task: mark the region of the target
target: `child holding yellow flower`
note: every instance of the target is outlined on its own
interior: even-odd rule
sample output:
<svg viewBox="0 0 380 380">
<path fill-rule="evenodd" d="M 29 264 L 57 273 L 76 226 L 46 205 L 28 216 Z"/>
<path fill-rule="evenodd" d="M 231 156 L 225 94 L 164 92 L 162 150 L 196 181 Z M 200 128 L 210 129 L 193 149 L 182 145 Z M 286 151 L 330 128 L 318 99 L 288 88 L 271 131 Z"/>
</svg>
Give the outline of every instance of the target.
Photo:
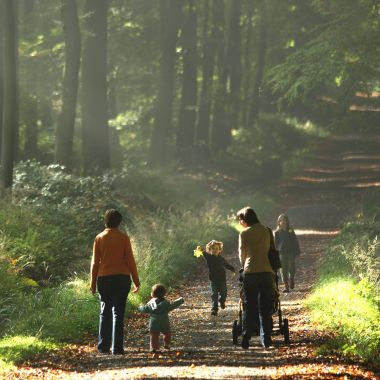
<svg viewBox="0 0 380 380">
<path fill-rule="evenodd" d="M 229 269 L 230 271 L 235 272 L 235 268 L 226 261 L 221 255 L 223 248 L 223 243 L 219 241 L 213 240 L 207 243 L 205 251 L 202 252 L 205 260 L 207 264 L 209 271 L 209 276 L 212 294 L 212 306 L 211 315 L 216 316 L 218 313 L 218 300 L 221 309 L 224 309 L 227 296 L 227 289 L 225 268 Z"/>
<path fill-rule="evenodd" d="M 295 280 L 294 278 L 296 270 L 296 257 L 300 255 L 300 250 L 298 240 L 294 231 L 290 226 L 289 219 L 286 214 L 280 214 L 277 220 L 277 224 L 278 228 L 275 232 L 275 245 L 280 254 L 281 261 L 282 265 L 281 272 L 281 276 L 285 287 L 283 292 L 288 292 L 295 287 Z"/>
</svg>

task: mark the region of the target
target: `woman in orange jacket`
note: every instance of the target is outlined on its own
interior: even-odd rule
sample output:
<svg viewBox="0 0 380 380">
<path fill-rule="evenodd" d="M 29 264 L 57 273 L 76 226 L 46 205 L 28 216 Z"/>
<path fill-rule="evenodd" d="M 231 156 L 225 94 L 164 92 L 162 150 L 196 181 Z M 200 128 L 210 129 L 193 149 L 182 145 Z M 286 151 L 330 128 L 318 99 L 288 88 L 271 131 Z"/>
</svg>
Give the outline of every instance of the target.
<svg viewBox="0 0 380 380">
<path fill-rule="evenodd" d="M 91 267 L 91 290 L 94 295 L 97 287 L 99 293 L 101 306 L 100 313 L 98 347 L 98 352 L 108 354 L 112 346 L 113 355 L 124 354 L 123 341 L 123 326 L 126 302 L 131 288 L 131 283 L 133 280 L 134 286 L 133 292 L 137 292 L 139 288 L 140 283 L 129 237 L 118 229 L 123 217 L 117 210 L 110 209 L 106 211 L 104 218 L 106 229 L 96 236 L 93 246 L 93 253 Z"/>
</svg>

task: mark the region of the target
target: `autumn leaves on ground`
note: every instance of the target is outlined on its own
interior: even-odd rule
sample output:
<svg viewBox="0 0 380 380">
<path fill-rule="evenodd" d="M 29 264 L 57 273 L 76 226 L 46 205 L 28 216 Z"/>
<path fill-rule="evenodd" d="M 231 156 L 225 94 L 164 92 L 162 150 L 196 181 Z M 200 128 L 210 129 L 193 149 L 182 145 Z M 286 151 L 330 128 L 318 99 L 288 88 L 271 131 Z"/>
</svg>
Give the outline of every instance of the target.
<svg viewBox="0 0 380 380">
<path fill-rule="evenodd" d="M 379 372 L 357 360 L 319 354 L 318 349 L 327 338 L 310 320 L 303 303 L 316 280 L 318 264 L 328 244 L 339 232 L 339 227 L 343 221 L 355 214 L 363 189 L 378 186 L 380 174 L 380 157 L 363 152 L 341 149 L 345 142 L 332 139 L 330 145 L 324 145 L 324 157 L 315 157 L 314 166 L 308 167 L 301 173 L 279 187 L 280 194 L 273 215 L 259 215 L 263 222 L 273 227 L 276 213 L 287 212 L 299 237 L 302 254 L 298 263 L 297 283 L 293 292 L 281 294 L 281 307 L 284 318 L 289 318 L 290 344 L 286 345 L 282 334 L 273 335 L 273 347 L 266 349 L 262 348 L 257 337 L 252 338 L 251 347 L 246 351 L 232 344 L 232 323 L 238 316 L 238 279 L 228 271 L 228 298 L 226 308 L 216 317 L 210 316 L 210 292 L 206 268 L 202 260 L 198 259 L 197 267 L 178 289 L 168 296 L 173 299 L 179 295 L 185 297 L 185 305 L 171 314 L 172 326 L 175 334 L 171 351 L 154 357 L 149 353 L 147 322 L 146 317 L 138 314 L 132 316 L 126 323 L 126 356 L 98 355 L 94 337 L 90 337 L 87 343 L 70 347 L 66 350 L 45 355 L 21 366 L 7 378 L 86 379 L 170 378 L 274 378 L 308 379 L 313 378 L 372 379 L 379 378 Z M 232 247 L 223 253 L 235 267 L 239 267 L 236 240 L 225 245 Z M 276 323 L 277 313 L 274 317 Z"/>
</svg>

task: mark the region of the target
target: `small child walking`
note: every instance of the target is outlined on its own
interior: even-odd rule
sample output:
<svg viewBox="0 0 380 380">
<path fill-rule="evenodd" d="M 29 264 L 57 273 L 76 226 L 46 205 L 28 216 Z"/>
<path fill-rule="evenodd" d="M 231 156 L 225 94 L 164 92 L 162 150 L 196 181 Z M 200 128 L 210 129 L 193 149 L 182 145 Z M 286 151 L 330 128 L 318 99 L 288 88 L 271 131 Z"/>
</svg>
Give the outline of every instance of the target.
<svg viewBox="0 0 380 380">
<path fill-rule="evenodd" d="M 179 298 L 172 302 L 167 301 L 165 298 L 167 291 L 165 287 L 161 284 L 156 284 L 152 286 L 151 295 L 152 299 L 145 305 L 138 308 L 139 311 L 150 315 L 149 327 L 150 333 L 150 349 L 155 354 L 159 351 L 160 347 L 159 338 L 161 333 L 163 334 L 164 348 L 170 350 L 171 331 L 168 313 L 183 304 L 185 299 Z"/>
<path fill-rule="evenodd" d="M 275 245 L 280 254 L 281 261 L 282 265 L 281 271 L 281 277 L 285 287 L 283 291 L 287 293 L 294 288 L 295 284 L 296 261 L 295 258 L 300 255 L 300 249 L 299 245 L 298 240 L 294 231 L 290 226 L 289 219 L 286 214 L 280 214 L 277 220 L 277 229 L 275 232 Z"/>
<path fill-rule="evenodd" d="M 217 316 L 218 312 L 218 300 L 221 309 L 225 309 L 225 304 L 227 296 L 227 292 L 226 275 L 225 268 L 235 273 L 235 268 L 225 260 L 225 258 L 221 256 L 223 249 L 223 243 L 219 241 L 213 240 L 207 243 L 205 251 L 203 251 L 203 256 L 206 261 L 209 271 L 209 277 L 211 288 L 212 294 L 211 298 L 212 300 L 212 304 L 211 315 Z"/>
</svg>

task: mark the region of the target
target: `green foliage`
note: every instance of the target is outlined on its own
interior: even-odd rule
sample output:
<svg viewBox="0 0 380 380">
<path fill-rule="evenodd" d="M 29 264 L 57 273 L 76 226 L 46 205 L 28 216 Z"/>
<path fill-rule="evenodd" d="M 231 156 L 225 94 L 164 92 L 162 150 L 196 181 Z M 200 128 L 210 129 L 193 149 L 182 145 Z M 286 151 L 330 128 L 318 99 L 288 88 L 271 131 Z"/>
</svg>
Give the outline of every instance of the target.
<svg viewBox="0 0 380 380">
<path fill-rule="evenodd" d="M 19 336 L 7 337 L 0 340 L 0 376 L 2 371 L 7 369 L 13 364 L 18 364 L 23 362 L 33 357 L 38 354 L 42 354 L 52 350 L 56 350 L 60 347 L 58 345 L 48 340 L 41 340 L 35 337 L 21 335 L 23 336 Z"/>
<path fill-rule="evenodd" d="M 358 283 L 348 277 L 344 278 L 340 277 L 329 281 L 322 282 L 314 291 L 307 301 L 307 305 L 311 310 L 312 319 L 317 322 L 323 328 L 332 332 L 335 339 L 334 347 L 339 347 L 346 355 L 359 355 L 369 361 L 380 364 L 380 333 L 378 327 L 380 316 L 380 301 L 377 290 L 367 280 L 363 280 Z"/>
<path fill-rule="evenodd" d="M 378 189 L 373 189 L 366 191 L 366 192 L 363 198 L 363 213 L 368 219 L 372 219 L 376 223 L 380 222 L 380 201 L 379 203 L 380 195 L 380 190 Z"/>
<path fill-rule="evenodd" d="M 284 61 L 270 69 L 269 76 L 269 82 L 274 90 L 279 93 L 282 99 L 290 103 L 300 99 L 306 102 L 310 101 L 309 95 L 313 92 L 328 88 L 343 98 L 350 96 L 358 89 L 372 90 L 377 78 L 375 63 L 377 52 L 377 47 L 379 42 L 378 25 L 378 7 L 374 5 L 372 1 L 368 0 L 349 2 L 337 0 L 328 3 L 317 0 L 313 2 L 314 9 L 320 17 L 319 22 L 314 27 L 309 29 L 306 43 L 301 47 L 293 51 Z"/>
<path fill-rule="evenodd" d="M 1 201 L 0 220 L 4 241 L 3 248 L 7 255 L 17 261 L 17 268 L 27 276 L 39 281 L 58 281 L 66 278 L 75 271 L 87 268 L 93 239 L 103 226 L 102 219 L 104 212 L 107 208 L 114 207 L 120 209 L 124 216 L 126 226 L 130 227 L 130 218 L 125 206 L 114 198 L 116 177 L 113 173 L 107 173 L 98 177 L 78 177 L 65 173 L 64 169 L 57 165 L 43 166 L 34 161 L 29 161 L 18 164 L 15 170 L 14 188 L 12 201 L 7 200 Z"/>
<path fill-rule="evenodd" d="M 323 266 L 322 267 L 322 272 L 325 277 L 327 273 L 336 274 L 348 273 L 358 280 L 365 278 L 372 282 L 374 286 L 380 287 L 380 254 L 378 238 L 380 231 L 380 224 L 371 222 L 373 221 L 360 216 L 357 220 L 347 223 L 342 230 L 341 234 L 334 241 L 330 247 Z"/>
<path fill-rule="evenodd" d="M 15 334 L 25 334 L 33 336 L 38 336 L 45 339 L 52 339 L 56 342 L 71 342 L 80 341 L 82 336 L 88 333 L 94 334 L 97 328 L 98 322 L 99 302 L 97 298 L 93 296 L 89 290 L 89 282 L 88 278 L 82 279 L 78 277 L 70 281 L 67 281 L 56 287 L 38 289 L 31 292 L 26 297 L 22 306 L 18 312 L 18 316 L 12 324 L 12 332 Z"/>
<path fill-rule="evenodd" d="M 0 246 L 0 274 L 1 272 L 0 281 L 0 331 L 6 331 L 6 327 L 8 326 L 13 315 L 15 314 L 22 302 L 21 281 L 17 276 L 14 269 L 11 264 L 6 258 L 2 256 L 1 245 Z"/>
<path fill-rule="evenodd" d="M 198 245 L 204 245 L 209 241 L 213 239 L 225 241 L 230 241 L 233 235 L 236 241 L 236 234 L 229 228 L 227 219 L 218 212 L 218 208 L 210 205 L 208 209 L 179 212 L 157 213 L 136 222 L 136 234 L 133 240 L 140 276 L 142 280 L 141 296 L 144 300 L 149 296 L 152 284 L 159 282 L 172 286 L 185 277 L 190 276 L 193 269 L 197 262 L 193 255 L 193 249 Z"/>
<path fill-rule="evenodd" d="M 380 299 L 379 295 L 380 281 L 380 253 L 378 239 L 380 231 L 380 224 L 374 220 L 373 211 L 378 210 L 379 198 L 374 198 L 372 193 L 364 199 L 364 215 L 358 215 L 357 219 L 346 224 L 341 233 L 333 242 L 327 252 L 320 270 L 320 277 L 319 284 L 307 301 L 314 320 L 323 328 L 333 332 L 332 348 L 338 349 L 348 355 L 358 355 L 370 361 L 380 364 L 380 334 L 378 328 L 380 317 Z"/>
<path fill-rule="evenodd" d="M 231 157 L 227 158 L 231 164 L 236 164 L 235 171 L 238 170 L 242 173 L 247 173 L 247 176 L 255 177 L 260 183 L 278 179 L 282 176 L 283 164 L 298 152 L 305 145 L 307 133 L 298 126 L 295 119 L 288 119 L 279 115 L 262 114 L 254 129 L 241 129 L 233 131 L 233 143 L 230 149 Z"/>
</svg>

